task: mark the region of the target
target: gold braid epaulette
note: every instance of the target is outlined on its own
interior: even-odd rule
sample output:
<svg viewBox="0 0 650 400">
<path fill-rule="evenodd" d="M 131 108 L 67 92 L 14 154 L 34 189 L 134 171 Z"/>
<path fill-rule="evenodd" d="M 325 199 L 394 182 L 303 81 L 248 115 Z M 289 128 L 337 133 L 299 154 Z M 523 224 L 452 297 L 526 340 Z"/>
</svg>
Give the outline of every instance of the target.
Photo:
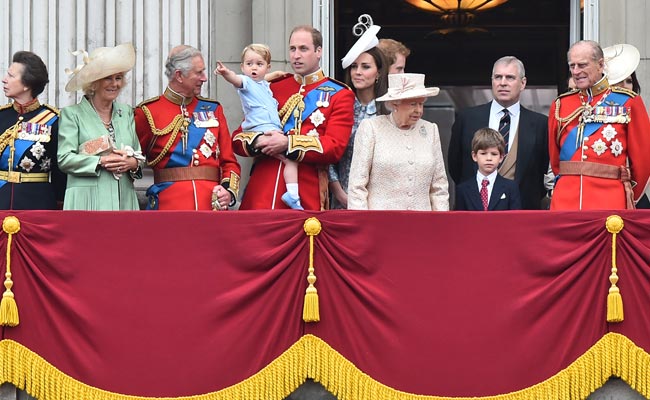
<svg viewBox="0 0 650 400">
<path fill-rule="evenodd" d="M 279 115 L 281 119 L 281 125 L 284 126 L 289 118 L 292 114 L 291 113 L 298 105 L 302 100 L 302 96 L 297 93 L 291 96 L 285 103 L 283 107 L 279 110 Z"/>
<path fill-rule="evenodd" d="M 556 98 L 555 105 L 555 113 L 554 117 L 558 122 L 558 131 L 556 135 L 556 143 L 559 144 L 560 137 L 562 132 L 569 124 L 571 122 L 582 113 L 585 107 L 582 105 L 569 115 L 565 118 L 560 118 L 560 113 L 561 97 L 563 97 L 574 92 L 568 92 Z"/>
<path fill-rule="evenodd" d="M 179 114 L 175 116 L 171 123 L 162 129 L 157 129 L 151 113 L 145 105 L 142 105 L 141 108 L 150 126 L 151 131 L 154 136 L 163 136 L 173 132 L 160 154 L 153 160 L 146 162 L 148 166 L 152 167 L 159 163 L 168 152 L 174 142 L 183 123 L 183 116 Z"/>
<path fill-rule="evenodd" d="M 625 88 L 616 86 L 612 86 L 610 87 L 612 91 L 612 92 L 621 93 L 625 94 L 633 98 L 637 96 L 638 96 L 638 94 L 632 90 Z"/>
<path fill-rule="evenodd" d="M 12 107 L 13 103 L 7 103 L 7 104 L 0 106 L 0 110 L 4 110 L 9 108 Z"/>
</svg>

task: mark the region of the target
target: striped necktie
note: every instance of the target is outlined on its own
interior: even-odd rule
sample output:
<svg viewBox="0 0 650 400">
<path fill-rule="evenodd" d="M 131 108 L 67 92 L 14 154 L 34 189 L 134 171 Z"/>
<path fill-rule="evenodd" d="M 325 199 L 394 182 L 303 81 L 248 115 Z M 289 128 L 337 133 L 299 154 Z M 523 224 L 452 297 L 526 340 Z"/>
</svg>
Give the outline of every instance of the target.
<svg viewBox="0 0 650 400">
<path fill-rule="evenodd" d="M 499 131 L 502 135 L 505 142 L 505 152 L 507 155 L 509 148 L 509 140 L 510 124 L 511 120 L 509 111 L 504 108 L 503 111 L 503 115 L 499 123 Z"/>
</svg>

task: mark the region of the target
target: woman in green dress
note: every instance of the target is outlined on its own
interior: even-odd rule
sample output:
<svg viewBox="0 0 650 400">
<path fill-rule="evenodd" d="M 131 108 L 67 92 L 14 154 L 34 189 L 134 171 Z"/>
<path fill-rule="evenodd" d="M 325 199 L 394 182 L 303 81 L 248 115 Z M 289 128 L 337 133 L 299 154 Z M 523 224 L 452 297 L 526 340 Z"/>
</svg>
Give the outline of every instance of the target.
<svg viewBox="0 0 650 400">
<path fill-rule="evenodd" d="M 64 210 L 138 210 L 139 207 L 133 181 L 142 177 L 141 163 L 145 159 L 142 155 L 135 131 L 132 106 L 115 101 L 126 83 L 125 75 L 135 64 L 135 53 L 132 44 L 123 44 L 111 48 L 105 47 L 96 49 L 88 56 L 84 55 L 84 64 L 72 72 L 72 76 L 65 89 L 70 92 L 82 89 L 85 95 L 78 104 L 63 108 L 61 112 L 59 131 L 58 160 L 60 169 L 68 174 Z"/>
</svg>

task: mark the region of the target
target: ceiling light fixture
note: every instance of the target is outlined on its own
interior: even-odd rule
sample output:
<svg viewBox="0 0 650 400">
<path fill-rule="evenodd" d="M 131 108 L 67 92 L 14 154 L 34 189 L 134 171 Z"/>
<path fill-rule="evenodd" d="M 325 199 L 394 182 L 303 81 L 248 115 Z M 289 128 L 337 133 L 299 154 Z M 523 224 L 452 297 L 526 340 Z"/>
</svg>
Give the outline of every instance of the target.
<svg viewBox="0 0 650 400">
<path fill-rule="evenodd" d="M 441 15 L 441 19 L 446 23 L 453 26 L 463 26 L 467 25 L 473 21 L 476 13 L 482 11 L 496 7 L 508 1 L 509 0 L 404 0 L 408 3 L 420 9 Z"/>
</svg>

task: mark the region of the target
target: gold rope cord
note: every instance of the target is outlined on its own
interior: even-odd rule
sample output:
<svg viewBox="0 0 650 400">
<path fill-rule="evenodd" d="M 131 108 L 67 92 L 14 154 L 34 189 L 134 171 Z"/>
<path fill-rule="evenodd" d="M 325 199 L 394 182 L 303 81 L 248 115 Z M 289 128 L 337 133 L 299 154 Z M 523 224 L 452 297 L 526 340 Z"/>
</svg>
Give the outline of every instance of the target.
<svg viewBox="0 0 650 400">
<path fill-rule="evenodd" d="M 607 322 L 614 323 L 622 322 L 624 319 L 624 313 L 622 297 L 620 290 L 617 285 L 619 279 L 618 274 L 618 270 L 616 262 L 616 242 L 617 234 L 623 229 L 624 225 L 623 219 L 617 215 L 610 215 L 606 221 L 606 228 L 608 232 L 612 234 L 612 262 L 611 275 L 609 276 L 610 286 L 607 298 Z"/>
<path fill-rule="evenodd" d="M 557 98 L 555 104 L 555 113 L 554 117 L 558 122 L 558 131 L 556 137 L 556 144 L 560 145 L 559 144 L 560 136 L 563 130 L 568 126 L 570 122 L 581 114 L 585 108 L 584 105 L 580 106 L 573 112 L 565 118 L 560 118 L 560 107 L 561 103 L 560 98 Z"/>
<path fill-rule="evenodd" d="M 147 165 L 151 167 L 156 166 L 168 152 L 175 140 L 178 134 L 180 129 L 183 125 L 184 120 L 183 116 L 179 114 L 175 116 L 171 123 L 164 128 L 160 130 L 156 128 L 151 111 L 145 106 L 141 106 L 143 112 L 149 124 L 154 137 L 167 135 L 168 133 L 172 132 L 172 134 L 159 155 L 153 160 L 147 162 Z"/>
<path fill-rule="evenodd" d="M 6 129 L 0 136 L 0 155 L 4 151 L 7 146 L 17 137 L 18 130 L 20 129 L 22 121 L 23 121 L 23 117 L 21 115 L 16 123 L 12 126 Z M 10 167 L 11 169 L 11 164 Z"/>
<path fill-rule="evenodd" d="M 320 338 L 312 335 L 305 335 L 277 358 L 254 375 L 236 384 L 218 391 L 198 395 L 164 399 L 195 400 L 259 400 L 283 400 L 309 377 L 320 383 L 340 400 L 388 399 L 395 400 L 514 400 L 549 399 L 582 400 L 605 383 L 612 376 L 618 376 L 646 398 L 650 398 L 650 385 L 647 380 L 650 375 L 650 355 L 625 336 L 615 333 L 607 333 L 587 351 L 566 368 L 543 382 L 515 392 L 485 397 L 448 397 L 412 394 L 394 389 L 379 382 L 363 372 Z M 111 392 L 92 387 L 70 377 L 62 372 L 35 353 L 17 342 L 8 339 L 0 342 L 0 382 L 9 382 L 40 400 L 92 399 L 97 400 L 157 400 L 161 398 L 133 396 Z M 469 376 L 458 379 L 473 379 Z M 434 363 L 440 360 L 430 360 Z"/>
<path fill-rule="evenodd" d="M 283 107 L 279 110 L 279 115 L 281 119 L 281 125 L 284 126 L 292 114 L 292 112 L 302 101 L 302 96 L 297 93 L 291 96 L 285 103 Z"/>
<path fill-rule="evenodd" d="M 20 222 L 18 218 L 14 216 L 6 216 L 2 225 L 3 231 L 8 234 L 6 254 L 6 269 L 4 285 L 6 289 L 0 301 L 0 325 L 12 327 L 19 325 L 19 315 L 17 305 L 14 294 L 12 290 L 13 285 L 11 269 L 11 248 L 13 235 L 20 231 Z"/>
<path fill-rule="evenodd" d="M 306 290 L 303 309 L 303 320 L 306 322 L 320 322 L 318 293 L 315 287 L 315 283 L 317 279 L 315 275 L 314 260 L 314 237 L 320 233 L 322 226 L 319 220 L 314 217 L 309 217 L 304 223 L 303 228 L 305 232 L 309 237 L 309 263 L 307 280 L 309 284 Z"/>
</svg>

